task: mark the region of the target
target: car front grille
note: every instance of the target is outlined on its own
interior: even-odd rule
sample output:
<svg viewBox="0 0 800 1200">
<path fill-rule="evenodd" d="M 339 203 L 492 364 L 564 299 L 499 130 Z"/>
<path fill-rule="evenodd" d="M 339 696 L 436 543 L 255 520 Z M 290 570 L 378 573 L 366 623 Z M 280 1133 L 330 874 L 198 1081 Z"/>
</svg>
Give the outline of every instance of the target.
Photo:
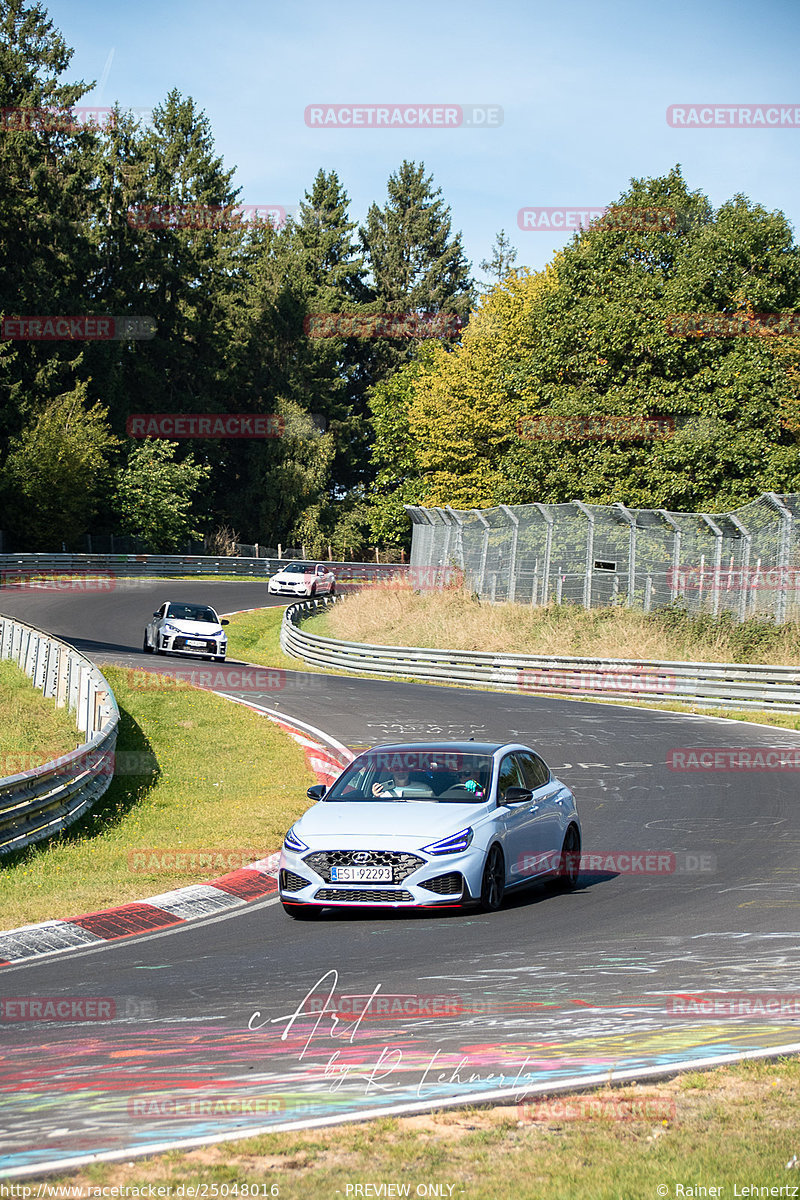
<svg viewBox="0 0 800 1200">
<path fill-rule="evenodd" d="M 177 636 L 173 642 L 173 649 L 195 651 L 199 653 L 217 653 L 217 645 L 216 641 L 208 639 L 193 638 L 191 639 L 186 636 Z M 205 651 L 201 646 L 187 646 L 188 640 L 197 641 L 204 640 Z"/>
<path fill-rule="evenodd" d="M 414 854 L 391 851 L 367 851 L 338 850 L 312 852 L 302 860 L 327 882 L 332 882 L 330 870 L 334 867 L 367 866 L 392 866 L 392 884 L 400 884 L 411 874 L 425 864 L 426 860 Z"/>
<path fill-rule="evenodd" d="M 413 902 L 413 897 L 411 893 L 402 889 L 391 889 L 383 890 L 348 887 L 346 888 L 321 888 L 316 893 L 314 899 L 321 902 L 336 903 L 390 903 Z"/>
<path fill-rule="evenodd" d="M 420 887 L 440 895 L 461 895 L 464 889 L 464 883 L 462 875 L 458 872 L 451 872 L 420 883 Z"/>
<path fill-rule="evenodd" d="M 301 890 L 309 885 L 311 881 L 305 879 L 291 871 L 284 869 L 280 871 L 279 884 L 280 890 L 284 892 L 291 893 Z"/>
</svg>

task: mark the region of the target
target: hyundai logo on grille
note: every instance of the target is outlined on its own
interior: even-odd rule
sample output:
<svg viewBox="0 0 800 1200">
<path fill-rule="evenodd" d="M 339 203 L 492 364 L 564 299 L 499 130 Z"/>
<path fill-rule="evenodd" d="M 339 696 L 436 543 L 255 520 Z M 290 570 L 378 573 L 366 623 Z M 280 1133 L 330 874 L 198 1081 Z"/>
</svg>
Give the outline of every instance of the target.
<svg viewBox="0 0 800 1200">
<path fill-rule="evenodd" d="M 370 856 L 368 852 L 358 852 L 353 855 L 353 863 L 365 863 L 369 862 Z"/>
</svg>

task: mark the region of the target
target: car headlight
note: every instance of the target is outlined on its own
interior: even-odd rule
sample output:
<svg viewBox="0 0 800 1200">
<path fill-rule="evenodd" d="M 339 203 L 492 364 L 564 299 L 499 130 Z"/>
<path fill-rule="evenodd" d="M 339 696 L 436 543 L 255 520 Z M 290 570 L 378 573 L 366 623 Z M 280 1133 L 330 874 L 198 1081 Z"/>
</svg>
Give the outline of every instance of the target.
<svg viewBox="0 0 800 1200">
<path fill-rule="evenodd" d="M 177 634 L 181 631 L 168 623 L 162 627 L 162 631 L 168 633 L 173 634 Z"/>
<path fill-rule="evenodd" d="M 286 835 L 284 842 L 284 846 L 287 850 L 298 853 L 309 848 L 297 835 L 293 826 Z"/>
<path fill-rule="evenodd" d="M 461 852 L 467 849 L 473 840 L 474 832 L 470 826 L 455 834 L 423 847 L 422 850 L 434 856 Z"/>
</svg>

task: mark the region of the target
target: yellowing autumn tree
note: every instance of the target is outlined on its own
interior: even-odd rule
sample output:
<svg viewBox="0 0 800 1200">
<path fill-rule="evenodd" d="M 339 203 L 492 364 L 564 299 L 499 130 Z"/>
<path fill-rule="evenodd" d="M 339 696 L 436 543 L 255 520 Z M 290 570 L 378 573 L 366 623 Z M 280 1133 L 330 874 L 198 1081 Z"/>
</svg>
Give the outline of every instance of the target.
<svg viewBox="0 0 800 1200">
<path fill-rule="evenodd" d="M 518 437 L 519 424 L 524 415 L 537 407 L 537 383 L 530 364 L 540 351 L 541 323 L 534 318 L 545 296 L 557 288 L 557 263 L 538 273 L 525 269 L 508 277 L 488 293 L 465 330 L 461 345 L 450 353 L 442 346 L 435 347 L 426 368 L 413 379 L 408 425 L 419 466 L 425 478 L 424 504 L 448 504 L 461 508 L 496 504 L 497 476 L 500 461 Z"/>
</svg>

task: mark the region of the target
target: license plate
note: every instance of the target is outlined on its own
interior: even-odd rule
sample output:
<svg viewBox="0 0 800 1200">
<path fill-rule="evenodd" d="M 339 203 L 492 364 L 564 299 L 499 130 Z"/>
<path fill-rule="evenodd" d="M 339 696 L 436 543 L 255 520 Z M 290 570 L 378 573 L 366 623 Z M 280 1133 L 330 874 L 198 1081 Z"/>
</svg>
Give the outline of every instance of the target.
<svg viewBox="0 0 800 1200">
<path fill-rule="evenodd" d="M 388 866 L 381 866 L 333 867 L 331 871 L 331 882 L 392 882 L 392 867 Z"/>
<path fill-rule="evenodd" d="M 199 640 L 187 640 L 187 646 L 198 647 L 205 647 L 206 644 L 205 641 Z"/>
</svg>

